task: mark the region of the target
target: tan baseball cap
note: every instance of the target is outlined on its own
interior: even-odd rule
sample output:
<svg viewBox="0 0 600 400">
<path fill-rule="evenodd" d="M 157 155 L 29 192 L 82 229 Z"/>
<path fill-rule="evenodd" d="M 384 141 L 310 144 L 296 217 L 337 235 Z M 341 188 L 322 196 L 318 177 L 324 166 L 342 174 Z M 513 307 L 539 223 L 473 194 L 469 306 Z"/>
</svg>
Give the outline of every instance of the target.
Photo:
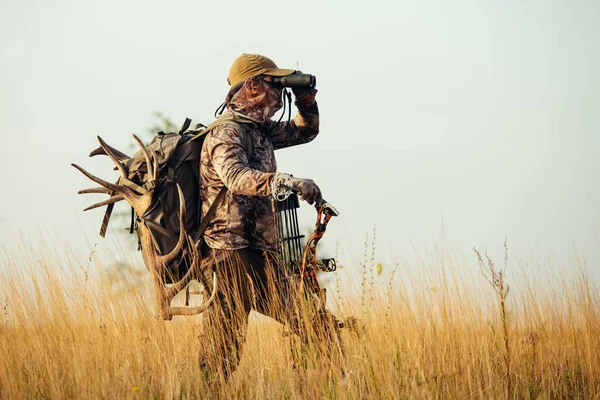
<svg viewBox="0 0 600 400">
<path fill-rule="evenodd" d="M 234 86 L 250 78 L 263 74 L 271 76 L 285 76 L 293 74 L 296 70 L 278 68 L 276 64 L 270 59 L 264 56 L 256 54 L 246 54 L 244 53 L 234 61 L 229 71 L 228 82 L 230 86 Z"/>
</svg>

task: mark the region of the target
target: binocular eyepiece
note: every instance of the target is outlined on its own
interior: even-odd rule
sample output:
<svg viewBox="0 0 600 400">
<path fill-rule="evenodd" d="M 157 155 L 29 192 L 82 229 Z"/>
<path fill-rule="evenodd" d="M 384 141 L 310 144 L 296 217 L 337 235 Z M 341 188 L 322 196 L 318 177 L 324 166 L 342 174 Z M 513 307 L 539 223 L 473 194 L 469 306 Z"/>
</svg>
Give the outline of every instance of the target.
<svg viewBox="0 0 600 400">
<path fill-rule="evenodd" d="M 316 86 L 316 77 L 313 75 L 300 73 L 296 73 L 291 75 L 280 77 L 274 77 L 273 82 L 274 84 L 279 86 L 292 88 L 311 89 Z"/>
</svg>

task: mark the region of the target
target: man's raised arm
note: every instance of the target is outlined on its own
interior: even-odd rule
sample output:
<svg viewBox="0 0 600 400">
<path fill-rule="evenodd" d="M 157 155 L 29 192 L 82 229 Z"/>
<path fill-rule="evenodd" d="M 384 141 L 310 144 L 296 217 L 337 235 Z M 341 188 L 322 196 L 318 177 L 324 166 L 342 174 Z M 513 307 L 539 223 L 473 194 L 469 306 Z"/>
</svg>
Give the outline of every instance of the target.
<svg viewBox="0 0 600 400">
<path fill-rule="evenodd" d="M 311 141 L 319 134 L 319 111 L 315 98 L 317 90 L 313 89 L 311 92 L 305 93 L 300 100 L 296 99 L 295 104 L 298 109 L 298 113 L 294 117 L 288 125 L 287 122 L 272 123 L 269 128 L 272 132 L 270 135 L 274 148 L 279 149 L 306 143 Z M 299 91 L 295 90 L 295 94 Z"/>
</svg>

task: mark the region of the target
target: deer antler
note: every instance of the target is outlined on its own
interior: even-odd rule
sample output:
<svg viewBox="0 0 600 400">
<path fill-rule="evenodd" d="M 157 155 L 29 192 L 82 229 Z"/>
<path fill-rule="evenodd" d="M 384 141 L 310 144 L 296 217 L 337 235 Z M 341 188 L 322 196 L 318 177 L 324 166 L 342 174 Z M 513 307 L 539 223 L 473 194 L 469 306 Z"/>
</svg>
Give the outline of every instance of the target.
<svg viewBox="0 0 600 400">
<path fill-rule="evenodd" d="M 72 163 L 71 165 L 77 169 L 86 176 L 93 181 L 114 192 L 120 190 L 119 185 L 108 182 L 103 180 L 88 172 L 84 169 L 76 164 Z M 79 191 L 82 193 L 86 190 L 82 191 Z"/>
<path fill-rule="evenodd" d="M 109 196 L 113 192 L 109 189 L 102 187 L 96 187 L 98 188 L 94 188 L 86 189 L 78 191 L 78 194 L 109 194 Z"/>
<path fill-rule="evenodd" d="M 168 287 L 155 280 L 155 288 L 159 294 L 159 301 L 158 305 L 159 313 L 158 318 L 170 320 L 175 315 L 196 315 L 206 310 L 214 300 L 217 290 L 217 281 L 216 274 L 213 274 L 213 286 L 210 298 L 203 305 L 196 307 L 171 307 L 170 303 L 173 297 L 183 289 L 191 280 L 195 279 L 200 265 L 201 257 L 200 253 L 198 249 L 199 243 L 193 243 L 193 241 L 187 233 L 185 226 L 186 212 L 184 197 L 181 187 L 177 184 L 177 189 L 180 203 L 179 214 L 180 233 L 178 243 L 170 253 L 165 256 L 160 256 L 155 253 L 150 256 L 156 261 L 152 263 L 158 267 L 157 271 L 153 274 L 155 278 L 160 278 L 166 266 L 180 255 L 186 242 L 191 251 L 192 264 L 182 279 Z"/>
<path fill-rule="evenodd" d="M 211 295 L 208 300 L 203 303 L 202 305 L 193 307 L 170 307 L 171 315 L 182 315 L 186 316 L 199 314 L 205 311 L 210 305 L 213 301 L 216 296 L 217 292 L 217 281 L 216 274 L 217 273 L 213 272 L 213 283 Z"/>
<path fill-rule="evenodd" d="M 139 145 L 142 151 L 145 158 L 146 163 L 148 172 L 148 180 L 152 181 L 156 179 L 158 174 L 157 173 L 155 174 L 154 168 L 150 168 L 151 165 L 156 165 L 157 163 L 155 157 L 153 153 L 153 160 L 154 164 L 151 162 L 149 153 L 148 152 L 145 145 L 143 143 L 134 133 L 133 136 L 136 141 Z"/>
<path fill-rule="evenodd" d="M 127 160 L 131 158 L 131 157 L 110 146 L 106 145 L 107 149 L 108 147 L 112 153 L 121 161 Z M 107 155 L 103 147 L 99 147 L 89 153 L 89 157 L 92 157 L 98 155 Z"/>
<path fill-rule="evenodd" d="M 98 141 L 99 141 L 102 148 L 109 157 L 114 163 L 119 170 L 122 176 L 122 177 L 127 178 L 127 172 L 125 167 L 119 159 L 113 152 L 100 136 L 97 136 Z"/>
<path fill-rule="evenodd" d="M 101 188 L 95 188 L 82 190 L 77 193 L 101 193 L 112 194 L 111 198 L 105 201 L 97 203 L 86 209 L 87 210 L 103 206 L 125 199 L 135 210 L 138 215 L 143 215 L 150 205 L 152 199 L 147 195 L 138 193 L 134 190 L 127 186 L 119 184 L 114 184 L 106 181 L 90 173 L 76 164 L 71 165 L 76 168 L 88 178 L 102 186 Z M 101 147 L 97 150 L 93 151 L 90 156 L 98 154 L 105 154 L 111 158 L 123 178 L 127 179 L 128 172 L 125 166 L 120 160 L 127 156 L 105 143 L 103 139 L 98 136 L 98 140 Z M 156 168 L 149 165 L 148 169 Z"/>
<path fill-rule="evenodd" d="M 86 211 L 97 208 L 107 205 L 115 203 L 124 199 L 125 198 L 121 195 L 115 195 L 108 199 L 94 204 L 84 209 L 84 211 Z"/>
<path fill-rule="evenodd" d="M 216 274 L 213 274 L 213 282 L 211 296 L 202 305 L 195 307 L 171 307 L 170 304 L 174 296 L 196 277 L 200 267 L 201 257 L 199 249 L 200 243 L 194 243 L 185 228 L 186 210 L 184 197 L 181 187 L 177 184 L 177 190 L 179 198 L 179 222 L 180 226 L 178 241 L 174 248 L 166 255 L 160 255 L 157 250 L 149 232 L 144 232 L 140 235 L 142 242 L 142 250 L 149 270 L 151 274 L 155 292 L 155 305 L 158 313 L 157 318 L 171 320 L 174 315 L 193 315 L 201 313 L 207 309 L 213 301 L 217 292 L 217 281 Z M 114 184 L 106 181 L 90 173 L 76 164 L 71 164 L 78 170 L 101 187 L 79 190 L 80 194 L 96 193 L 112 195 L 109 199 L 97 203 L 84 210 L 88 210 L 125 200 L 133 207 L 138 215 L 144 215 L 151 203 L 152 198 L 146 194 L 137 192 L 128 186 L 118 183 Z M 164 280 L 164 272 L 167 266 L 179 258 L 187 246 L 191 257 L 191 266 L 181 280 L 167 287 Z M 90 157 L 101 154 L 107 155 L 113 162 L 123 178 L 128 179 L 127 167 L 121 162 L 130 158 L 130 157 L 111 147 L 98 136 L 100 147 L 90 153 Z M 138 137 L 133 135 L 142 150 L 147 166 L 149 180 L 154 180 L 158 178 L 159 164 L 155 153 L 149 151 Z M 147 225 L 142 221 L 138 228 L 147 231 Z"/>
</svg>

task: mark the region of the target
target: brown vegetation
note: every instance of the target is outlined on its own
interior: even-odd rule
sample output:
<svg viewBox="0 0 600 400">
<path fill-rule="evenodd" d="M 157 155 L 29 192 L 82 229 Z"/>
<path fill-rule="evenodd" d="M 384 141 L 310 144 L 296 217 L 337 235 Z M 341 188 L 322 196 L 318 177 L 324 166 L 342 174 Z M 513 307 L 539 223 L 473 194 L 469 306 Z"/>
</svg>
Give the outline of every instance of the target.
<svg viewBox="0 0 600 400">
<path fill-rule="evenodd" d="M 282 334 L 285 328 L 269 319 L 253 318 L 240 367 L 220 393 L 226 398 L 332 398 L 347 399 L 384 398 L 600 398 L 600 299 L 583 262 L 577 260 L 561 271 L 552 261 L 528 263 L 519 261 L 509 263 L 510 279 L 489 260 L 479 259 L 493 289 L 472 262 L 459 264 L 448 250 L 439 250 L 420 265 L 382 265 L 370 250 L 357 268 L 363 268 L 362 295 L 350 299 L 346 288 L 350 283 L 343 273 L 353 267 L 347 264 L 332 283 L 329 300 L 340 316 L 359 317 L 359 333 L 343 332 L 350 372 L 343 378 L 338 369 L 308 356 L 307 368 L 292 365 L 289 338 Z M 1 253 L 0 314 L 0 398 L 206 398 L 209 389 L 200 372 L 197 349 L 202 317 L 178 317 L 170 322 L 155 320 L 152 315 L 149 274 L 144 272 L 140 278 L 131 276 L 126 285 L 111 285 L 110 266 L 101 266 L 96 256 L 62 255 L 60 250 L 47 249 L 43 252 Z M 510 281 L 510 293 L 507 297 L 505 279 Z"/>
</svg>

